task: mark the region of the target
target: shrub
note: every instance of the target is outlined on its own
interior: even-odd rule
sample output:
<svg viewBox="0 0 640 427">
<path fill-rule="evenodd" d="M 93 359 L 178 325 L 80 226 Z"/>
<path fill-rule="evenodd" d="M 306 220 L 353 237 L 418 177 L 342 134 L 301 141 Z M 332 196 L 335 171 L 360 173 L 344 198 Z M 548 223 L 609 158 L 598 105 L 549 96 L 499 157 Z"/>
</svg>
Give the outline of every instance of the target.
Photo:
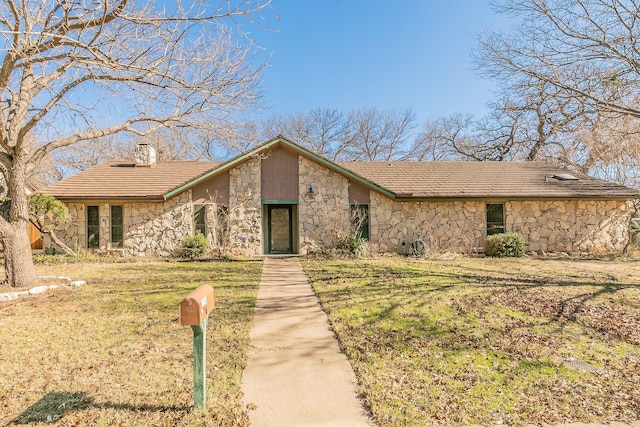
<svg viewBox="0 0 640 427">
<path fill-rule="evenodd" d="M 182 249 L 182 255 L 184 258 L 193 259 L 200 257 L 206 253 L 209 249 L 209 241 L 202 233 L 198 233 L 191 237 L 187 237 L 183 242 Z"/>
<path fill-rule="evenodd" d="M 338 239 L 335 249 L 339 251 L 347 251 L 351 254 L 357 257 L 368 257 L 370 252 L 368 240 L 356 232 L 352 232 Z"/>
<path fill-rule="evenodd" d="M 367 239 L 359 235 L 357 235 L 352 238 L 350 250 L 355 256 L 361 258 L 369 256 L 370 252 L 369 247 L 369 243 Z"/>
<path fill-rule="evenodd" d="M 485 253 L 487 256 L 498 257 L 519 257 L 523 255 L 525 243 L 524 238 L 520 233 L 514 232 L 507 232 L 509 233 L 497 234 L 489 236 L 486 238 Z"/>
</svg>

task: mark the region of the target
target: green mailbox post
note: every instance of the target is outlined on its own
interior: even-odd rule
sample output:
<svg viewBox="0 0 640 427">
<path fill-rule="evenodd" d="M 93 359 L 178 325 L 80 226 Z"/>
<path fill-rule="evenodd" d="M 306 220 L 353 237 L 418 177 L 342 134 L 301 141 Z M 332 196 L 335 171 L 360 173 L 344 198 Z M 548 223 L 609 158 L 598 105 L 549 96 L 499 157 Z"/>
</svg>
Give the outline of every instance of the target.
<svg viewBox="0 0 640 427">
<path fill-rule="evenodd" d="M 214 294 L 213 289 L 210 285 L 202 284 L 181 301 L 179 305 L 179 321 L 181 325 L 191 325 L 193 332 L 193 354 L 194 364 L 193 368 L 194 378 L 194 407 L 204 407 L 206 403 L 206 329 L 208 321 L 208 315 L 214 307 Z"/>
</svg>

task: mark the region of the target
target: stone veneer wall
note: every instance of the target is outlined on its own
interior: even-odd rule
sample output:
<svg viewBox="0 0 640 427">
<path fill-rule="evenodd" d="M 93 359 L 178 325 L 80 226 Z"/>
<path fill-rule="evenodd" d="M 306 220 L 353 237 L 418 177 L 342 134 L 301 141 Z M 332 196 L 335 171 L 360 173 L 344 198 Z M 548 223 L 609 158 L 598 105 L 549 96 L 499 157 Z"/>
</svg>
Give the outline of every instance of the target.
<svg viewBox="0 0 640 427">
<path fill-rule="evenodd" d="M 181 249 L 183 240 L 193 234 L 193 206 L 191 202 L 191 190 L 182 193 L 162 203 L 124 203 L 124 228 L 125 232 L 124 251 L 127 255 L 142 256 L 176 256 Z M 101 234 L 101 241 L 107 235 Z"/>
<path fill-rule="evenodd" d="M 629 223 L 631 216 L 631 205 L 624 201 L 513 201 L 505 203 L 505 231 L 518 231 L 525 237 L 526 251 L 558 252 L 602 254 L 620 254 L 624 249 L 629 239 Z M 470 253 L 483 249 L 486 236 L 486 220 L 485 201 L 419 202 L 396 202 L 372 190 L 370 209 L 370 230 L 372 250 L 376 252 L 393 252 L 410 253 L 412 242 L 419 239 L 424 241 L 428 251 L 433 252 L 448 251 Z"/>
<path fill-rule="evenodd" d="M 229 193 L 229 213 L 230 217 L 229 234 L 231 236 L 230 249 L 232 253 L 248 255 L 262 254 L 262 226 L 261 219 L 262 215 L 261 194 L 261 160 L 257 156 L 229 170 L 229 177 L 230 184 Z"/>
<path fill-rule="evenodd" d="M 125 255 L 142 256 L 173 256 L 177 254 L 184 238 L 192 234 L 193 214 L 193 207 L 191 203 L 191 192 L 187 191 L 165 202 L 159 203 L 122 203 L 124 214 L 124 244 L 122 250 Z M 64 229 L 60 229 L 55 232 L 60 239 L 71 247 L 77 247 L 86 248 L 86 208 L 84 203 L 67 203 L 69 210 L 69 221 Z M 100 251 L 112 250 L 109 243 L 110 237 L 110 203 L 95 203 L 99 206 L 100 224 Z M 47 240 L 44 245 L 51 245 Z"/>
<path fill-rule="evenodd" d="M 507 230 L 520 232 L 525 238 L 527 251 L 558 252 L 585 252 L 593 254 L 620 254 L 624 249 L 629 239 L 629 224 L 631 217 L 631 204 L 625 201 L 598 201 L 578 200 L 576 201 L 514 201 L 505 203 L 505 225 Z"/>
<path fill-rule="evenodd" d="M 348 233 L 350 225 L 350 210 L 348 188 L 349 182 L 345 177 L 322 166 L 302 156 L 299 156 L 299 194 L 298 205 L 300 254 L 306 254 L 318 248 L 329 248 L 334 247 L 338 237 L 342 234 Z M 314 192 L 313 196 L 307 194 L 309 187 L 313 188 Z"/>
<path fill-rule="evenodd" d="M 372 190 L 369 210 L 370 220 L 370 235 L 371 249 L 375 252 L 388 252 L 411 253 L 411 243 L 417 240 L 422 240 L 425 244 L 427 252 L 446 252 L 444 251 L 471 253 L 484 245 L 484 237 L 486 232 L 484 203 L 476 201 L 464 202 L 460 201 L 442 202 L 397 202 Z"/>
<path fill-rule="evenodd" d="M 62 227 L 58 227 L 55 231 L 58 238 L 72 249 L 77 248 L 86 248 L 86 213 L 85 204 L 81 203 L 65 203 L 69 211 L 67 222 Z M 45 234 L 43 237 L 43 246 L 45 249 L 49 247 L 55 247 L 55 245 L 50 241 L 49 236 Z"/>
</svg>

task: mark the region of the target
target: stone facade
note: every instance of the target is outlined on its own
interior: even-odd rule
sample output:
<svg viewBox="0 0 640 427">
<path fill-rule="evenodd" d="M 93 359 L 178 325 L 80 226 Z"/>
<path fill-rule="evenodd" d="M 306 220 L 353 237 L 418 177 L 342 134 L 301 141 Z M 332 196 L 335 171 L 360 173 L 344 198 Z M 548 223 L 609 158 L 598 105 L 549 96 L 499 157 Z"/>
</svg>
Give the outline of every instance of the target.
<svg viewBox="0 0 640 427">
<path fill-rule="evenodd" d="M 619 254 L 624 250 L 629 238 L 629 227 L 631 216 L 631 203 L 624 201 L 592 201 L 578 200 L 576 201 L 514 201 L 505 203 L 505 224 L 507 231 L 517 231 L 523 235 L 527 245 L 526 250 L 530 251 L 578 253 L 583 252 L 594 254 Z"/>
<path fill-rule="evenodd" d="M 56 229 L 56 233 L 59 239 L 72 249 L 79 248 L 86 248 L 86 243 L 87 239 L 86 234 L 86 211 L 84 203 L 66 203 L 69 212 L 67 221 L 64 226 Z M 50 240 L 48 235 L 44 234 L 43 237 L 43 248 L 56 247 Z"/>
<path fill-rule="evenodd" d="M 193 206 L 191 202 L 191 192 L 187 191 L 165 202 L 157 203 L 122 203 L 124 214 L 123 223 L 124 237 L 123 248 L 119 249 L 124 255 L 139 256 L 159 256 L 164 257 L 175 256 L 181 248 L 182 241 L 193 233 Z M 110 247 L 110 203 L 67 203 L 69 210 L 69 220 L 65 228 L 55 231 L 59 238 L 71 247 L 87 248 L 86 205 L 99 205 L 100 241 L 98 251 L 116 250 Z M 45 246 L 51 246 L 51 242 L 44 241 Z"/>
<path fill-rule="evenodd" d="M 349 181 L 341 175 L 304 157 L 299 156 L 299 195 L 298 205 L 300 254 L 306 254 L 318 248 L 330 248 L 334 246 L 340 235 L 349 231 L 349 216 L 350 212 L 348 188 Z M 308 189 L 313 188 L 313 194 L 309 194 Z"/>
<path fill-rule="evenodd" d="M 386 252 L 411 253 L 411 243 L 417 240 L 424 241 L 426 252 L 458 252 L 471 253 L 477 251 L 483 246 L 486 227 L 485 218 L 484 203 L 476 201 L 464 202 L 460 201 L 444 202 L 398 202 L 372 191 L 369 211 L 370 221 L 370 235 L 371 249 L 375 252 Z"/>
<path fill-rule="evenodd" d="M 229 177 L 230 184 L 229 193 L 229 225 L 230 247 L 231 252 L 236 254 L 251 255 L 262 254 L 262 233 L 261 174 L 261 159 L 257 156 L 229 170 Z"/>
<path fill-rule="evenodd" d="M 124 250 L 125 254 L 137 256 L 174 256 L 179 253 L 184 239 L 193 234 L 193 206 L 191 202 L 191 191 L 186 191 L 163 203 L 124 203 Z M 102 234 L 101 238 L 108 235 Z"/>
<path fill-rule="evenodd" d="M 513 201 L 504 203 L 505 217 L 505 231 L 517 231 L 523 235 L 526 243 L 525 250 L 529 252 L 557 252 L 603 254 L 620 254 L 624 249 L 629 239 L 630 203 L 623 201 L 602 201 L 594 200 L 560 201 Z M 410 253 L 411 243 L 418 239 L 423 241 L 428 252 L 442 252 L 447 251 L 467 253 L 482 252 L 486 235 L 485 201 L 420 202 L 397 202 L 371 191 L 370 220 L 371 245 L 374 252 L 388 252 Z"/>
</svg>

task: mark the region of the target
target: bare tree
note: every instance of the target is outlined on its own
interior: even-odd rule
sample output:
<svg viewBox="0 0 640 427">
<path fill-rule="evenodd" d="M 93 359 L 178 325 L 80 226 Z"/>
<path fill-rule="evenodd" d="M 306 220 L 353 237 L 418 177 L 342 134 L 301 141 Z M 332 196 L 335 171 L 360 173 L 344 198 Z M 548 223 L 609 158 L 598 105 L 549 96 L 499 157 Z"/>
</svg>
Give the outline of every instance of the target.
<svg viewBox="0 0 640 427">
<path fill-rule="evenodd" d="M 415 113 L 409 109 L 401 111 L 389 110 L 379 110 L 375 108 L 362 108 L 350 110 L 345 113 L 340 110 L 317 108 L 307 113 L 297 112 L 279 116 L 274 115 L 262 120 L 251 120 L 241 123 L 236 134 L 220 142 L 232 152 L 236 154 L 266 141 L 278 135 L 282 135 L 333 160 L 403 160 L 415 157 L 415 145 L 412 139 L 415 126 Z"/>
<path fill-rule="evenodd" d="M 475 160 L 474 147 L 475 136 L 474 135 L 476 123 L 474 121 L 472 115 L 457 113 L 447 117 L 442 117 L 434 119 L 429 119 L 425 122 L 421 131 L 415 141 L 413 151 L 415 159 L 420 160 L 432 161 L 455 160 Z"/>
<path fill-rule="evenodd" d="M 84 0 L 25 2 L 2 0 L 0 4 L 0 38 L 3 54 L 0 70 L 0 99 L 2 111 L 0 118 L 0 166 L 7 182 L 11 205 L 8 220 L 0 220 L 0 239 L 4 247 L 6 276 L 12 286 L 24 286 L 36 278 L 27 234 L 28 206 L 25 189 L 28 164 L 36 164 L 55 150 L 73 144 L 123 132 L 144 136 L 162 127 L 186 127 L 218 122 L 241 108 L 254 105 L 258 95 L 259 69 L 252 60 L 252 45 L 232 32 L 235 21 L 261 11 L 270 1 L 244 0 L 221 2 L 224 6 L 213 9 L 200 2 L 156 8 L 152 0 L 136 3 L 126 0 Z M 28 134 L 41 144 L 25 144 Z"/>
<path fill-rule="evenodd" d="M 338 157 L 348 160 L 373 161 L 405 160 L 411 156 L 411 152 L 407 148 L 412 131 L 415 127 L 415 113 L 409 109 L 401 111 L 382 111 L 375 108 L 362 108 L 348 112 L 349 130 L 346 136 L 344 153 Z"/>
<path fill-rule="evenodd" d="M 640 124 L 634 117 L 624 116 L 614 119 L 604 116 L 597 116 L 593 122 L 573 133 L 573 144 L 567 146 L 562 160 L 564 164 L 583 173 L 595 175 L 611 181 L 622 183 L 640 189 Z"/>
<path fill-rule="evenodd" d="M 489 104 L 492 112 L 477 123 L 477 136 L 474 141 L 477 152 L 476 158 L 487 158 L 493 160 L 518 160 L 522 161 L 547 160 L 556 157 L 566 144 L 570 144 L 573 137 L 572 133 L 590 121 L 592 115 L 586 113 L 582 104 L 573 98 L 567 96 L 555 87 L 544 82 L 529 79 L 525 82 L 505 85 L 496 101 Z"/>
<path fill-rule="evenodd" d="M 640 28 L 638 17 L 640 3 L 634 0 L 578 0 L 571 2 L 556 0 L 495 0 L 497 10 L 517 19 L 517 25 L 508 33 L 489 33 L 479 38 L 479 48 L 474 55 L 480 74 L 497 80 L 501 89 L 500 96 L 492 105 L 492 115 L 477 123 L 476 153 L 483 151 L 493 159 L 537 160 L 541 159 L 627 184 L 635 185 L 638 144 L 637 131 L 640 111 L 637 107 L 640 96 L 640 57 L 638 47 Z"/>
<path fill-rule="evenodd" d="M 628 115 L 640 118 L 640 111 L 636 101 L 640 92 L 640 39 L 640 21 L 638 15 L 640 4 L 635 0 L 576 0 L 572 1 L 552 0 L 498 0 L 494 2 L 497 10 L 518 19 L 517 24 L 509 34 L 491 33 L 479 38 L 480 47 L 475 57 L 487 76 L 504 80 L 529 78 L 555 87 L 567 96 L 579 100 L 588 112 L 603 111 Z"/>
<path fill-rule="evenodd" d="M 177 127 L 176 128 L 162 127 L 144 136 L 119 133 L 113 134 L 87 141 L 82 141 L 60 149 L 53 153 L 55 160 L 54 168 L 56 176 L 61 178 L 69 176 L 104 162 L 111 161 L 133 162 L 136 145 L 141 142 L 152 145 L 155 149 L 158 161 L 179 160 L 216 160 L 209 154 L 216 152 L 215 144 L 217 140 L 207 137 L 211 132 L 205 129 Z"/>
</svg>

